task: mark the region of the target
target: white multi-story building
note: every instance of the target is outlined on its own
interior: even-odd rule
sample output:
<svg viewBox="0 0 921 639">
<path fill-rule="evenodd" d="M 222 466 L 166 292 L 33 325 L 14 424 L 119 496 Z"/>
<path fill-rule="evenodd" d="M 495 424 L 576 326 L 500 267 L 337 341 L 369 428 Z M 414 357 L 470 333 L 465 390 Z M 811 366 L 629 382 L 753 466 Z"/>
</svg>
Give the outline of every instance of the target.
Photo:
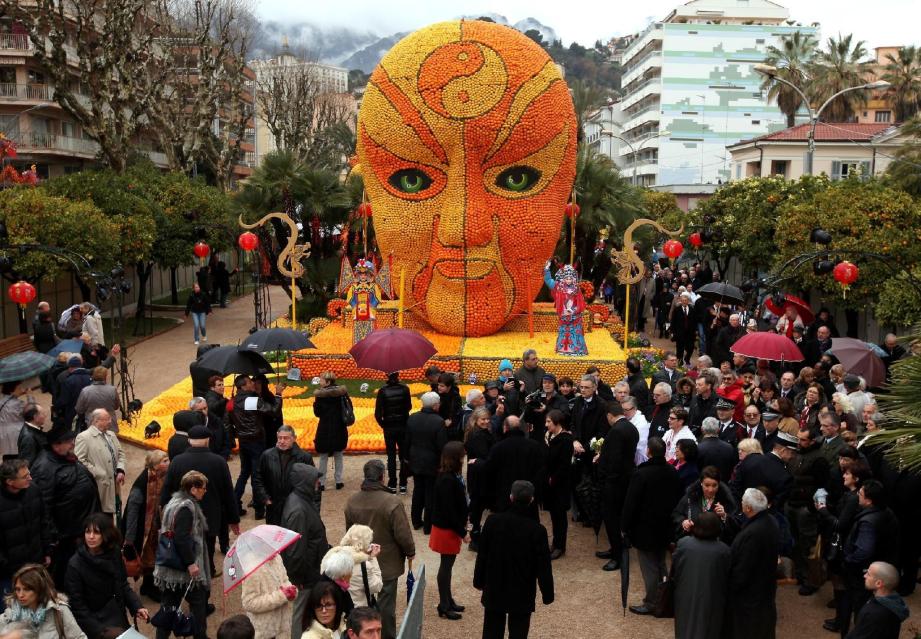
<svg viewBox="0 0 921 639">
<path fill-rule="evenodd" d="M 278 57 L 265 60 L 255 60 L 250 62 L 249 66 L 256 73 L 256 87 L 271 78 L 307 69 L 312 75 L 319 94 L 346 94 L 348 90 L 348 69 L 315 62 L 300 60 L 290 52 L 285 41 L 282 52 Z M 255 162 L 257 166 L 261 164 L 262 158 L 267 154 L 276 150 L 275 140 L 266 124 L 261 105 L 257 99 L 257 111 L 255 136 L 256 142 Z"/>
<path fill-rule="evenodd" d="M 730 159 L 726 147 L 737 142 L 785 128 L 787 120 L 774 103 L 769 104 L 761 87 L 763 77 L 752 68 L 765 60 L 769 46 L 778 45 L 782 37 L 798 30 L 818 36 L 816 26 L 807 27 L 788 24 L 789 10 L 769 0 L 693 0 L 673 10 L 663 21 L 653 23 L 629 45 L 623 55 L 623 97 L 620 103 L 622 124 L 605 135 L 621 137 L 631 144 L 621 143 L 617 149 L 625 175 L 630 175 L 635 161 L 638 183 L 643 185 L 702 184 L 724 182 L 730 178 Z"/>
</svg>

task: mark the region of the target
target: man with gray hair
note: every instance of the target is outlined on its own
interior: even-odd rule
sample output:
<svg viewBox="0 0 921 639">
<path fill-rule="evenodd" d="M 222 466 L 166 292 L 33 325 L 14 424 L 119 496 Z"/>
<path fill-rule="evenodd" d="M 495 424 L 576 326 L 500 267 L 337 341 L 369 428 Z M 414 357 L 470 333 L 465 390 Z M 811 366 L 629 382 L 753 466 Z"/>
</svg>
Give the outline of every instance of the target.
<svg viewBox="0 0 921 639">
<path fill-rule="evenodd" d="M 38 634 L 32 625 L 27 622 L 14 622 L 4 626 L 0 632 L 0 639 L 38 639 Z"/>
<path fill-rule="evenodd" d="M 672 337 L 676 344 L 676 354 L 679 360 L 684 362 L 686 366 L 690 364 L 690 358 L 694 349 L 697 332 L 697 315 L 695 310 L 690 304 L 690 295 L 684 292 L 680 294 L 678 303 L 672 311 L 670 319 L 670 326 Z"/>
<path fill-rule="evenodd" d="M 277 430 L 275 446 L 263 452 L 256 466 L 252 479 L 253 497 L 256 507 L 256 520 L 260 519 L 259 514 L 264 512 L 266 524 L 279 525 L 285 500 L 292 490 L 290 474 L 294 464 L 301 463 L 310 466 L 315 466 L 310 453 L 300 448 L 297 443 L 295 430 L 290 425 L 282 425 Z M 321 492 L 317 490 L 318 508 Z"/>
<path fill-rule="evenodd" d="M 415 530 L 422 528 L 425 534 L 429 534 L 431 529 L 431 513 L 434 497 L 434 485 L 440 462 L 441 449 L 446 441 L 447 435 L 444 421 L 439 414 L 440 400 L 438 393 L 429 391 L 421 396 L 422 410 L 408 417 L 406 437 L 406 456 L 409 461 L 413 476 L 413 491 L 411 501 L 411 520 Z"/>
<path fill-rule="evenodd" d="M 728 612 L 726 620 L 728 627 L 723 629 L 726 636 L 754 639 L 774 637 L 777 619 L 776 606 L 776 575 L 779 552 L 779 528 L 775 519 L 768 511 L 768 499 L 759 489 L 749 488 L 742 495 L 742 511 L 745 521 L 741 530 L 733 541 L 731 548 L 731 560 L 727 602 L 725 608 Z"/>
<path fill-rule="evenodd" d="M 543 368 L 539 366 L 539 360 L 536 350 L 529 348 L 523 351 L 522 358 L 523 365 L 515 372 L 515 378 L 520 382 L 524 382 L 524 388 L 523 395 L 527 395 L 541 389 L 541 381 L 546 372 Z"/>
<path fill-rule="evenodd" d="M 702 423 L 701 430 L 702 438 L 698 445 L 698 468 L 702 469 L 708 466 L 714 466 L 720 471 L 720 481 L 728 483 L 733 469 L 738 462 L 738 455 L 731 444 L 719 438 L 720 426 L 716 417 L 706 417 Z"/>
<path fill-rule="evenodd" d="M 465 398 L 466 402 L 461 411 L 461 420 L 459 426 L 459 432 L 463 435 L 466 430 L 468 420 L 473 411 L 477 408 L 486 405 L 486 398 L 484 394 L 481 390 L 475 388 L 467 391 Z"/>
<path fill-rule="evenodd" d="M 209 441 L 209 448 L 216 454 L 227 460 L 231 454 L 232 448 L 229 441 L 229 437 L 225 430 L 223 419 L 212 411 L 207 399 L 203 397 L 193 397 L 189 404 L 189 409 L 199 413 L 203 416 L 203 423 L 209 430 L 211 434 Z"/>
<path fill-rule="evenodd" d="M 853 630 L 847 635 L 848 639 L 898 639 L 902 622 L 911 614 L 904 601 L 897 591 L 899 583 L 899 573 L 896 567 L 886 562 L 878 561 L 870 564 L 864 574 L 864 587 L 874 595 L 860 610 Z"/>
<path fill-rule="evenodd" d="M 125 455 L 118 439 L 110 430 L 113 416 L 105 409 L 96 409 L 91 412 L 89 426 L 76 437 L 74 451 L 77 458 L 90 472 L 96 481 L 102 512 L 114 514 L 116 510 L 116 497 L 125 480 L 127 464 Z"/>
<path fill-rule="evenodd" d="M 357 524 L 369 526 L 373 531 L 373 540 L 382 547 L 377 558 L 380 566 L 383 587 L 378 596 L 378 604 L 381 616 L 383 639 L 394 639 L 396 632 L 395 611 L 398 579 L 403 573 L 408 559 L 410 570 L 416 552 L 412 531 L 401 499 L 388 491 L 383 482 L 385 468 L 382 460 L 372 459 L 363 465 L 364 479 L 360 491 L 349 498 L 345 507 L 345 529 Z"/>
<path fill-rule="evenodd" d="M 650 426 L 650 436 L 655 436 L 662 437 L 669 430 L 668 421 L 668 415 L 673 405 L 672 399 L 674 390 L 670 384 L 666 382 L 659 382 L 653 387 L 652 394 L 652 402 L 649 408 L 647 416 Z"/>
</svg>

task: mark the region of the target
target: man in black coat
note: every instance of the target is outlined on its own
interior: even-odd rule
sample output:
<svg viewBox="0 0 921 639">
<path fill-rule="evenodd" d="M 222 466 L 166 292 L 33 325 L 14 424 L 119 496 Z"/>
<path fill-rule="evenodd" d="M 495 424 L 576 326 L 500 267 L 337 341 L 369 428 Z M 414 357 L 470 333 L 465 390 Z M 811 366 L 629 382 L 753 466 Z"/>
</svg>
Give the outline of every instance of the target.
<svg viewBox="0 0 921 639">
<path fill-rule="evenodd" d="M 309 452 L 300 449 L 296 442 L 296 434 L 292 426 L 284 425 L 277 430 L 276 445 L 262 453 L 253 476 L 254 501 L 261 506 L 257 507 L 257 511 L 264 509 L 266 524 L 280 525 L 283 508 L 288 495 L 292 492 L 291 475 L 294 465 L 299 463 L 314 467 L 313 459 Z"/>
<path fill-rule="evenodd" d="M 799 595 L 808 596 L 817 592 L 822 583 L 809 583 L 807 565 L 809 555 L 816 543 L 818 535 L 818 517 L 814 505 L 814 493 L 819 488 L 824 488 L 828 485 L 830 471 L 829 464 L 822 452 L 820 444 L 816 440 L 809 429 L 798 432 L 799 449 L 788 464 L 788 468 L 793 478 L 793 487 L 787 500 L 784 512 L 790 525 L 790 531 L 795 541 L 792 557 L 795 565 L 797 577 L 804 581 L 799 590 Z"/>
<path fill-rule="evenodd" d="M 701 427 L 702 438 L 698 445 L 698 454 L 697 465 L 700 470 L 708 466 L 714 466 L 720 471 L 720 481 L 727 483 L 732 476 L 732 471 L 738 463 L 738 454 L 732 445 L 719 438 L 719 424 L 715 418 L 706 418 Z"/>
<path fill-rule="evenodd" d="M 66 592 L 66 573 L 69 560 L 83 539 L 84 522 L 88 516 L 101 510 L 96 482 L 92 474 L 73 454 L 75 433 L 67 428 L 52 430 L 48 435 L 50 449 L 41 454 L 30 469 L 35 484 L 41 492 L 45 512 L 50 514 L 49 518 L 50 532 L 54 545 L 51 570 L 56 585 L 59 590 Z"/>
<path fill-rule="evenodd" d="M 535 609 L 536 588 L 540 587 L 543 604 L 550 605 L 554 599 L 554 587 L 547 532 L 543 525 L 533 519 L 530 512 L 534 499 L 534 486 L 528 481 L 515 481 L 511 488 L 509 508 L 503 512 L 493 514 L 486 520 L 481 533 L 473 580 L 474 587 L 482 591 L 481 603 L 484 607 L 483 639 L 503 639 L 508 618 L 508 639 L 524 639 L 528 636 L 531 615 Z"/>
<path fill-rule="evenodd" d="M 669 430 L 668 421 L 668 416 L 674 404 L 672 400 L 674 390 L 667 382 L 661 381 L 653 385 L 652 394 L 652 402 L 649 406 L 646 415 L 649 425 L 649 431 L 648 436 L 656 436 L 661 437 Z"/>
<path fill-rule="evenodd" d="M 18 457 L 26 461 L 30 468 L 41 453 L 48 448 L 47 436 L 43 429 L 47 419 L 47 411 L 40 404 L 30 403 L 25 406 L 22 414 L 24 423 L 20 431 L 17 444 Z"/>
<path fill-rule="evenodd" d="M 208 529 L 205 540 L 212 569 L 212 576 L 218 576 L 220 572 L 215 573 L 213 558 L 215 541 L 223 525 L 229 524 L 234 534 L 239 535 L 239 513 L 237 509 L 230 472 L 226 461 L 212 452 L 209 447 L 210 432 L 206 426 L 198 424 L 189 430 L 189 448 L 171 461 L 164 483 L 161 495 L 161 507 L 167 504 L 175 492 L 179 490 L 181 479 L 188 472 L 194 470 L 203 473 L 209 480 L 208 489 L 200 503 L 201 508 L 206 519 Z"/>
<path fill-rule="evenodd" d="M 30 472 L 25 460 L 14 459 L 0 463 L 0 586 L 4 593 L 12 592 L 12 575 L 26 563 L 49 564 L 52 544 L 51 528 L 43 505 L 41 493 L 37 486 L 33 486 Z"/>
<path fill-rule="evenodd" d="M 745 334 L 745 330 L 741 323 L 739 314 L 733 313 L 729 318 L 729 323 L 718 331 L 713 343 L 712 347 L 708 347 L 708 354 L 712 357 L 714 365 L 718 367 L 725 361 L 732 361 L 731 347 Z"/>
<path fill-rule="evenodd" d="M 773 451 L 762 454 L 750 454 L 737 465 L 735 475 L 729 483 L 734 498 L 739 502 L 747 489 L 762 486 L 769 488 L 773 494 L 773 507 L 782 511 L 793 485 L 793 478 L 787 466 L 798 449 L 799 442 L 797 438 L 785 432 L 779 432 Z"/>
<path fill-rule="evenodd" d="M 695 310 L 690 304 L 690 295 L 686 292 L 679 295 L 679 304 L 674 307 L 670 317 L 670 329 L 676 345 L 677 357 L 687 365 L 690 364 L 691 355 L 694 349 L 697 332 L 697 316 Z"/>
<path fill-rule="evenodd" d="M 626 380 L 630 389 L 630 395 L 636 399 L 638 409 L 645 414 L 650 404 L 649 387 L 644 377 L 641 364 L 637 358 L 633 357 L 627 359 L 626 363 L 628 375 Z"/>
<path fill-rule="evenodd" d="M 172 435 L 168 441 L 167 452 L 170 461 L 187 450 L 190 446 L 189 441 L 189 431 L 195 426 L 204 424 L 204 419 L 200 412 L 185 409 L 176 412 L 173 416 L 174 435 Z"/>
<path fill-rule="evenodd" d="M 753 487 L 745 491 L 742 501 L 742 510 L 745 520 L 731 547 L 731 563 L 723 637 L 734 639 L 771 639 L 775 638 L 776 615 L 776 574 L 779 551 L 780 531 L 776 520 L 768 511 L 768 501 L 764 494 Z"/>
<path fill-rule="evenodd" d="M 406 444 L 406 456 L 409 460 L 413 475 L 414 486 L 411 504 L 411 522 L 415 530 L 422 528 L 427 535 L 431 529 L 431 512 L 433 501 L 435 480 L 440 463 L 441 449 L 446 440 L 445 424 L 438 412 L 440 405 L 440 398 L 436 392 L 432 391 L 422 395 L 422 410 L 409 416 L 407 423 Z"/>
<path fill-rule="evenodd" d="M 76 404 L 82 390 L 92 383 L 90 371 L 82 367 L 82 358 L 78 355 L 74 355 L 68 361 L 68 369 L 62 372 L 58 378 L 58 393 L 54 400 L 54 425 L 71 427 L 76 415 Z M 87 425 L 83 424 L 78 430 L 83 430 Z"/>
<path fill-rule="evenodd" d="M 635 469 L 635 454 L 639 439 L 638 430 L 624 415 L 621 405 L 615 402 L 608 404 L 606 417 L 611 427 L 604 437 L 604 442 L 600 451 L 595 457 L 598 475 L 602 483 L 602 512 L 609 543 L 609 550 L 595 552 L 599 559 L 609 559 L 602 569 L 606 571 L 613 571 L 619 569 L 623 545 L 621 534 L 621 514 L 629 485 Z"/>
<path fill-rule="evenodd" d="M 385 445 L 387 453 L 388 487 L 392 493 L 397 493 L 399 477 L 399 492 L 406 494 L 408 471 L 405 444 L 407 422 L 411 409 L 411 396 L 408 386 L 400 382 L 398 372 L 389 373 L 386 384 L 378 390 L 375 405 L 375 419 L 383 431 Z M 399 454 L 399 475 L 397 471 L 397 454 Z"/>
<path fill-rule="evenodd" d="M 574 438 L 574 445 L 577 456 L 583 464 L 584 469 L 590 464 L 594 456 L 590 449 L 591 440 L 596 438 L 603 437 L 610 427 L 606 417 L 607 413 L 606 402 L 596 393 L 597 383 L 592 374 L 585 374 L 578 383 L 578 394 L 574 401 L 570 417 L 571 430 Z"/>
<path fill-rule="evenodd" d="M 898 639 L 902 622 L 908 618 L 909 610 L 901 596 L 896 592 L 899 582 L 899 573 L 894 565 L 884 562 L 873 562 L 866 571 L 864 578 L 864 588 L 874 596 L 860 609 L 854 629 L 848 634 L 846 639 Z"/>
<path fill-rule="evenodd" d="M 541 485 L 546 463 L 546 447 L 529 437 L 525 430 L 527 426 L 518 416 L 507 416 L 503 423 L 504 437 L 490 449 L 486 464 L 486 478 L 485 485 L 493 487 L 492 511 L 499 512 L 506 510 L 509 506 L 508 496 L 514 481 L 525 480 L 536 486 Z M 536 518 L 538 514 L 535 507 L 531 514 Z"/>
<path fill-rule="evenodd" d="M 282 556 L 290 582 L 298 588 L 298 594 L 293 605 L 292 637 L 300 637 L 303 630 L 302 626 L 305 608 L 310 591 L 320 578 L 320 562 L 329 548 L 325 526 L 321 518 L 316 502 L 319 484 L 319 471 L 314 467 L 299 463 L 293 463 L 291 473 L 291 492 L 285 500 L 281 518 L 281 526 L 298 533 L 302 536 L 283 552 Z"/>
<path fill-rule="evenodd" d="M 717 403 L 720 398 L 715 391 L 718 380 L 708 372 L 704 370 L 695 381 L 695 393 L 688 411 L 689 415 L 687 424 L 694 432 L 698 431 L 705 417 L 717 417 Z"/>
<path fill-rule="evenodd" d="M 724 397 L 718 397 L 716 404 L 716 414 L 719 425 L 719 438 L 725 442 L 730 444 L 734 449 L 738 447 L 738 435 L 743 426 L 733 418 L 736 407 L 736 403 L 731 399 Z"/>
<path fill-rule="evenodd" d="M 679 363 L 677 355 L 671 351 L 664 351 L 662 366 L 652 375 L 652 385 L 654 389 L 656 384 L 663 382 L 668 383 L 674 392 L 678 380 L 681 376 L 677 369 Z"/>
<path fill-rule="evenodd" d="M 658 586 L 667 574 L 665 560 L 666 551 L 674 536 L 674 528 L 671 515 L 683 493 L 683 486 L 674 467 L 665 461 L 665 443 L 659 437 L 651 437 L 647 443 L 647 461 L 641 464 L 631 478 L 625 500 L 620 523 L 625 538 L 636 548 L 645 587 L 645 596 L 641 606 L 630 605 L 631 612 L 642 615 L 652 614 L 656 603 Z"/>
</svg>

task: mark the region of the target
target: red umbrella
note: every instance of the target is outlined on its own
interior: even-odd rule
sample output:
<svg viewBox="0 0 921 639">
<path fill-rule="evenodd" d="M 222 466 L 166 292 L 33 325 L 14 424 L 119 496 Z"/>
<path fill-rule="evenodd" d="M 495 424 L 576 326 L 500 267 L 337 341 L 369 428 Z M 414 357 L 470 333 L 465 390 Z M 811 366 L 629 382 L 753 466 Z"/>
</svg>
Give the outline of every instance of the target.
<svg viewBox="0 0 921 639">
<path fill-rule="evenodd" d="M 766 298 L 764 303 L 765 307 L 777 316 L 781 316 L 788 306 L 793 306 L 797 311 L 804 324 L 811 324 L 814 320 L 814 314 L 811 309 L 809 303 L 799 297 L 789 294 L 785 294 L 783 306 L 780 307 L 774 303 L 774 299 L 770 296 Z"/>
<path fill-rule="evenodd" d="M 795 343 L 784 335 L 770 332 L 756 332 L 744 335 L 730 348 L 731 352 L 741 354 L 747 357 L 775 361 L 803 361 L 804 357 Z"/>
<path fill-rule="evenodd" d="M 832 338 L 832 347 L 827 351 L 836 357 L 848 373 L 863 377 L 867 384 L 867 388 L 880 387 L 885 380 L 885 367 L 881 359 L 870 347 L 866 342 L 851 338 Z"/>
<path fill-rule="evenodd" d="M 413 330 L 396 328 L 373 330 L 369 335 L 358 342 L 349 351 L 359 367 L 377 370 L 387 373 L 421 367 L 438 351 L 428 339 Z"/>
</svg>

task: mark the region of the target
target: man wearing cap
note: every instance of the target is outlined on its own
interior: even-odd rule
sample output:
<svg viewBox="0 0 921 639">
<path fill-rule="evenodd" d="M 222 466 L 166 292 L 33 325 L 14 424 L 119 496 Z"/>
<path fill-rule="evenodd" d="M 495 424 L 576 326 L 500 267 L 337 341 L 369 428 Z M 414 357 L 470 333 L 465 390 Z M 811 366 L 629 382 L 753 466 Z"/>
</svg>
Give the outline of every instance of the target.
<svg viewBox="0 0 921 639">
<path fill-rule="evenodd" d="M 762 414 L 762 422 L 764 430 L 764 438 L 762 442 L 762 450 L 772 450 L 776 443 L 778 430 L 780 419 L 780 414 L 773 412 L 767 411 Z"/>
<path fill-rule="evenodd" d="M 74 453 L 76 435 L 70 428 L 57 428 L 48 433 L 48 449 L 40 453 L 30 469 L 34 482 L 41 491 L 46 513 L 50 513 L 51 536 L 55 544 L 52 554 L 52 575 L 58 589 L 66 591 L 66 571 L 70 558 L 83 538 L 83 525 L 88 516 L 101 510 L 96 483 L 91 473 L 77 458 Z"/>
<path fill-rule="evenodd" d="M 775 508 L 783 508 L 793 486 L 793 477 L 786 466 L 792 461 L 799 446 L 798 437 L 778 430 L 775 445 L 772 451 L 761 454 L 748 454 L 735 469 L 735 475 L 730 482 L 730 487 L 735 498 L 739 501 L 747 489 L 765 486 L 770 489 L 774 496 L 773 503 Z"/>
<path fill-rule="evenodd" d="M 719 424 L 720 431 L 719 438 L 724 441 L 735 447 L 738 445 L 739 437 L 739 432 L 743 429 L 742 425 L 733 418 L 736 407 L 736 403 L 731 399 L 724 397 L 719 397 L 716 404 L 716 414 Z"/>
<path fill-rule="evenodd" d="M 190 428 L 188 433 L 189 447 L 186 451 L 176 456 L 170 463 L 161 494 L 161 506 L 165 506 L 179 488 L 182 477 L 188 472 L 193 470 L 203 473 L 209 480 L 208 489 L 200 503 L 207 525 L 205 541 L 212 570 L 214 566 L 214 543 L 223 523 L 228 524 L 235 534 L 239 535 L 239 513 L 237 509 L 230 472 L 226 461 L 209 449 L 210 431 L 205 425 L 199 424 Z M 212 576 L 218 576 L 220 572 L 212 572 Z"/>
<path fill-rule="evenodd" d="M 180 454 L 185 452 L 189 447 L 189 430 L 195 426 L 204 424 L 203 416 L 200 412 L 189 410 L 181 410 L 174 413 L 173 417 L 174 435 L 169 438 L 167 450 L 168 456 L 171 461 Z"/>
<path fill-rule="evenodd" d="M 90 426 L 76 437 L 74 450 L 77 458 L 86 466 L 96 480 L 102 511 L 114 515 L 116 511 L 116 499 L 126 474 L 126 458 L 116 435 L 110 431 L 112 416 L 104 409 L 96 409 L 90 413 Z"/>
</svg>

